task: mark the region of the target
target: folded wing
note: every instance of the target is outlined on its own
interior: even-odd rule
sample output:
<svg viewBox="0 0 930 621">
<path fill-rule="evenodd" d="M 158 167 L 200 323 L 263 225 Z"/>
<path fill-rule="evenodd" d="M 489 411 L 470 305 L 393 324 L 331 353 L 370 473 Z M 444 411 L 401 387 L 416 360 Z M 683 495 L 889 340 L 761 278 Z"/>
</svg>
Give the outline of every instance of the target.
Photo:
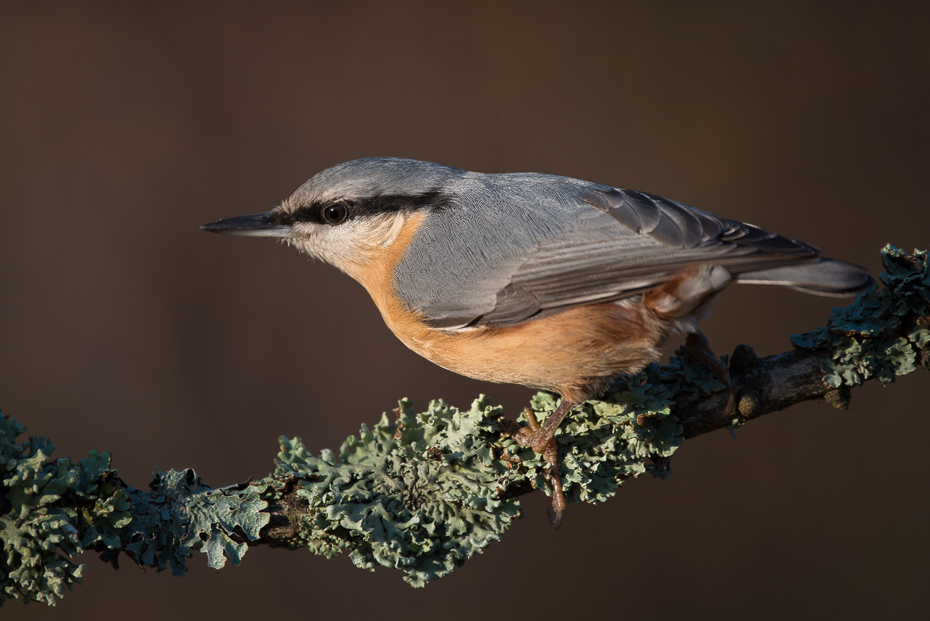
<svg viewBox="0 0 930 621">
<path fill-rule="evenodd" d="M 481 268 L 464 275 L 450 275 L 453 281 L 432 296 L 432 302 L 411 304 L 432 326 L 452 330 L 479 327 L 507 327 L 575 306 L 624 299 L 658 286 L 680 271 L 711 265 L 724 267 L 734 281 L 757 284 L 778 284 L 821 295 L 850 295 L 870 285 L 871 279 L 863 268 L 821 257 L 818 248 L 745 223 L 728 220 L 686 205 L 642 192 L 574 182 L 551 190 L 551 200 L 509 211 L 502 209 L 514 221 L 498 225 L 498 234 L 506 238 L 518 226 L 535 231 L 528 242 L 524 234 L 515 245 L 520 251 L 496 257 L 474 256 L 467 265 L 481 264 Z"/>
</svg>

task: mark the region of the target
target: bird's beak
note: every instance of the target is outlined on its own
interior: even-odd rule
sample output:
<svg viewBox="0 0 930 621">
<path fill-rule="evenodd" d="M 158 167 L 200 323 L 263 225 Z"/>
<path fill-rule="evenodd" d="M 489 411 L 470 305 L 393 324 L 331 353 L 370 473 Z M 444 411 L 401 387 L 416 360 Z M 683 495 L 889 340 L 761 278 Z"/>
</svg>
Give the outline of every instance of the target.
<svg viewBox="0 0 930 621">
<path fill-rule="evenodd" d="M 201 229 L 206 231 L 230 235 L 283 238 L 288 236 L 293 230 L 291 226 L 276 223 L 273 218 L 274 212 L 270 211 L 262 213 L 225 219 L 201 225 Z"/>
</svg>

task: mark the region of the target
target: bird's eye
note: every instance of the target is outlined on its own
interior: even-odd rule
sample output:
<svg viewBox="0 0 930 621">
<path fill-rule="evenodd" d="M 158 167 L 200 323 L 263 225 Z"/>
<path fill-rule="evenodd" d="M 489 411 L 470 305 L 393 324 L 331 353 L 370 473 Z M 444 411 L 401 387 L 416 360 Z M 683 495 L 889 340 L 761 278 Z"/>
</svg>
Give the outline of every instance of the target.
<svg viewBox="0 0 930 621">
<path fill-rule="evenodd" d="M 348 209 L 346 205 L 342 203 L 335 203 L 324 208 L 323 215 L 327 222 L 334 225 L 339 224 L 345 220 L 348 214 Z"/>
</svg>

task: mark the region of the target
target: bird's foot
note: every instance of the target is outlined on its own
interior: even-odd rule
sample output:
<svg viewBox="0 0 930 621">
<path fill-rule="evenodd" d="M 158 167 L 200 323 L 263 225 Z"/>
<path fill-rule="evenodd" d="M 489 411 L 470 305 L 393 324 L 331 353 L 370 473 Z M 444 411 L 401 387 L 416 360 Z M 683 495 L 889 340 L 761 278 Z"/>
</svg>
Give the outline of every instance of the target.
<svg viewBox="0 0 930 621">
<path fill-rule="evenodd" d="M 555 431 L 573 404 L 564 398 L 560 405 L 551 415 L 544 426 L 540 426 L 531 408 L 524 408 L 524 414 L 528 423 L 528 427 L 523 427 L 513 436 L 515 441 L 520 445 L 532 448 L 535 452 L 543 455 L 550 466 L 550 480 L 552 487 L 552 507 L 554 515 L 549 517 L 554 529 L 558 529 L 561 525 L 563 512 L 566 506 L 563 488 L 559 473 L 558 449 L 554 437 Z"/>
<path fill-rule="evenodd" d="M 714 354 L 706 337 L 701 331 L 689 333 L 685 341 L 685 347 L 688 354 L 692 359 L 709 367 L 714 373 L 718 380 L 725 385 L 728 394 L 728 398 L 725 408 L 725 415 L 729 416 L 735 410 L 735 398 L 728 367 Z"/>
</svg>

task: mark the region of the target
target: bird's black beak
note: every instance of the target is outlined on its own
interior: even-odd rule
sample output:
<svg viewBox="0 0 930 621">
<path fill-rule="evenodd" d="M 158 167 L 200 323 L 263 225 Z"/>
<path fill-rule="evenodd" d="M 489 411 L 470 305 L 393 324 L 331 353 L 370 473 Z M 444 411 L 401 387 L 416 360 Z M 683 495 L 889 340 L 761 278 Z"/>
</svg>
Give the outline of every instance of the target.
<svg viewBox="0 0 930 621">
<path fill-rule="evenodd" d="M 292 227 L 275 221 L 275 213 L 272 211 L 262 213 L 225 219 L 201 225 L 201 229 L 206 231 L 230 235 L 265 237 L 274 237 L 278 238 L 287 237 L 292 231 Z"/>
</svg>

